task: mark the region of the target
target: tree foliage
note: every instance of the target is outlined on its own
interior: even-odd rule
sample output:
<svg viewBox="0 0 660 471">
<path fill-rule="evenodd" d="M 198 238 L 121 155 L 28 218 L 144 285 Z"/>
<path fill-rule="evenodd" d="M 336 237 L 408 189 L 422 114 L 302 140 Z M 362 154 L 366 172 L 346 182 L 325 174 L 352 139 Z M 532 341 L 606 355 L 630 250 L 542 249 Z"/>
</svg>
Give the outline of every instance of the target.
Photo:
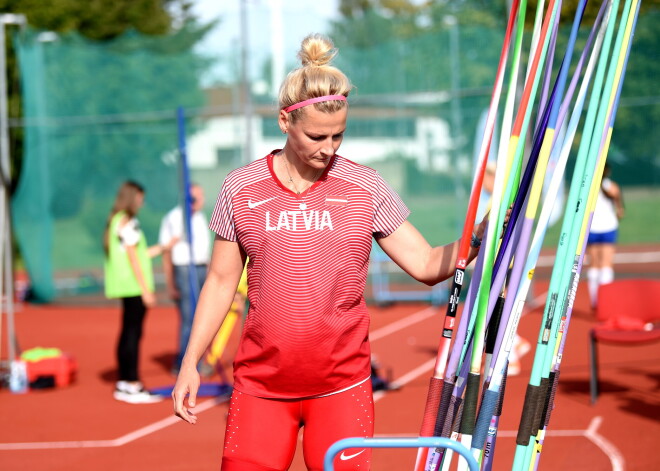
<svg viewBox="0 0 660 471">
<path fill-rule="evenodd" d="M 174 53 L 188 51 L 212 28 L 213 24 L 199 25 L 191 12 L 191 0 L 0 0 L 0 13 L 12 13 L 24 15 L 30 28 L 64 35 L 75 32 L 90 40 L 102 43 L 111 41 L 131 31 L 154 37 L 151 46 L 155 51 Z M 10 119 L 14 122 L 23 116 L 20 88 L 20 77 L 14 46 L 11 41 L 16 27 L 6 27 L 6 46 L 8 89 L 8 111 Z M 12 182 L 15 187 L 22 163 L 24 131 L 20 126 L 13 126 L 10 132 L 10 153 L 12 160 Z M 130 40 L 121 42 L 117 47 L 131 49 Z"/>
<path fill-rule="evenodd" d="M 30 25 L 37 29 L 66 33 L 76 31 L 88 38 L 96 40 L 107 40 L 112 39 L 131 29 L 150 35 L 161 35 L 172 31 L 181 15 L 185 18 L 190 10 L 190 2 L 185 0 L 18 0 L 0 0 L 0 11 L 25 14 Z"/>
<path fill-rule="evenodd" d="M 469 90 L 480 87 L 491 87 L 511 0 L 340 0 L 341 18 L 334 23 L 331 33 L 336 45 L 343 50 L 340 57 L 350 56 L 342 65 L 356 83 L 360 93 L 413 92 L 424 90 L 447 90 L 451 88 L 450 77 L 455 71 L 449 62 L 451 31 L 459 31 L 460 55 L 457 68 L 460 72 L 461 104 L 464 128 L 472 129 L 478 117 L 475 113 L 484 103 L 475 97 L 466 96 Z M 660 120 L 660 107 L 656 91 L 660 65 L 656 58 L 660 37 L 658 23 L 660 0 L 645 0 L 641 6 L 614 131 L 610 154 L 615 165 L 644 169 L 643 174 L 625 173 L 617 169 L 618 178 L 625 183 L 658 183 L 660 163 L 656 156 L 660 141 L 652 126 Z M 565 50 L 569 30 L 580 0 L 563 0 L 554 68 L 558 67 L 561 51 Z M 602 2 L 588 2 L 583 17 L 576 56 L 584 45 L 586 34 L 596 17 Z M 531 33 L 537 9 L 538 0 L 528 0 L 525 18 L 526 36 Z M 440 108 L 439 115 L 447 117 L 450 110 Z M 619 18 L 625 2 L 620 0 Z"/>
<path fill-rule="evenodd" d="M 561 18 L 561 22 L 572 21 L 581 0 L 562 0 Z M 592 1 L 586 3 L 584 14 L 583 21 L 588 24 L 592 23 L 596 17 L 601 5 L 601 1 Z M 660 0 L 641 0 L 640 14 L 644 15 L 648 12 L 655 10 L 660 6 Z M 538 3 L 538 0 L 528 0 L 526 22 L 530 26 L 531 26 Z M 545 2 L 547 8 L 547 2 Z M 620 3 L 623 4 L 622 0 Z"/>
</svg>

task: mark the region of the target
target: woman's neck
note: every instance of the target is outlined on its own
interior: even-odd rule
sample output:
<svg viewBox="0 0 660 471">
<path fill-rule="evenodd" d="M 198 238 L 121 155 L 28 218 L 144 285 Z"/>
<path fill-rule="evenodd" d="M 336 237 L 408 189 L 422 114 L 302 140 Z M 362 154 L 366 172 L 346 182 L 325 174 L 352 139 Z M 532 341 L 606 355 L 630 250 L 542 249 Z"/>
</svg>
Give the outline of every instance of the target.
<svg viewBox="0 0 660 471">
<path fill-rule="evenodd" d="M 284 184 L 292 191 L 299 194 L 304 192 L 316 182 L 322 173 L 324 169 L 315 169 L 307 165 L 303 164 L 301 160 L 295 157 L 292 159 L 287 157 L 286 148 L 275 156 L 276 163 L 279 161 L 279 169 L 275 166 L 277 175 Z M 296 162 L 298 165 L 294 164 L 292 161 Z"/>
</svg>

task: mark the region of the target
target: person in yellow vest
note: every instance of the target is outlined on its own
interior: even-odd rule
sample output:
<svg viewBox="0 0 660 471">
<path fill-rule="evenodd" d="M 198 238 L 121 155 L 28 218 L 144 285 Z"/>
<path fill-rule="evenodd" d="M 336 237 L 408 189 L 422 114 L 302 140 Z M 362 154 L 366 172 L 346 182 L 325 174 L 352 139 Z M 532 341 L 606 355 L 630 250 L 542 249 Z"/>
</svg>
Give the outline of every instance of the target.
<svg viewBox="0 0 660 471">
<path fill-rule="evenodd" d="M 221 360 L 230 338 L 232 332 L 239 320 L 243 318 L 247 307 L 247 293 L 248 289 L 247 278 L 247 268 L 244 267 L 234 298 L 229 311 L 206 353 L 205 358 L 205 363 L 214 367 L 217 371 L 222 371 Z"/>
<path fill-rule="evenodd" d="M 138 371 L 139 349 L 147 309 L 155 305 L 154 282 L 151 258 L 162 254 L 164 249 L 160 244 L 148 248 L 144 234 L 140 228 L 137 213 L 143 205 L 145 192 L 141 185 L 133 181 L 126 181 L 120 187 L 107 220 L 104 236 L 105 261 L 104 265 L 105 283 L 105 296 L 110 299 L 121 299 L 123 309 L 121 330 L 117 345 L 118 378 L 113 395 L 115 399 L 130 403 L 150 403 L 162 400 L 162 396 L 151 394 L 140 381 Z"/>
</svg>

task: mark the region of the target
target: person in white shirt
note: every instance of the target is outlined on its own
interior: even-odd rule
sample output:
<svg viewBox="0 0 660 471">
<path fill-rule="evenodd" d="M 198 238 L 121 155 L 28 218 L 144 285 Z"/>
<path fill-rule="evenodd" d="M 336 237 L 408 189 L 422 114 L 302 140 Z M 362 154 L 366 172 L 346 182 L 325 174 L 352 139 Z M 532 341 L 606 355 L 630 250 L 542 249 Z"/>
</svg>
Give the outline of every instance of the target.
<svg viewBox="0 0 660 471">
<path fill-rule="evenodd" d="M 624 216 L 624 208 L 621 188 L 613 181 L 609 177 L 611 169 L 606 162 L 604 169 L 602 182 L 594 210 L 587 243 L 587 253 L 589 261 L 589 268 L 587 272 L 588 286 L 592 308 L 596 307 L 598 290 L 600 285 L 610 283 L 614 280 L 614 271 L 613 262 L 618 234 L 619 220 Z"/>
<path fill-rule="evenodd" d="M 176 375 L 179 371 L 182 359 L 186 349 L 191 330 L 196 302 L 205 280 L 210 256 L 210 232 L 207 219 L 202 210 L 205 202 L 203 189 L 197 184 L 192 184 L 190 188 L 191 204 L 191 222 L 192 244 L 188 241 L 185 219 L 185 212 L 180 204 L 167 213 L 162 220 L 160 228 L 159 239 L 161 245 L 166 246 L 168 242 L 174 238 L 179 238 L 178 242 L 169 250 L 163 253 L 163 267 L 168 293 L 171 299 L 175 300 L 180 316 L 180 323 L 178 343 L 178 351 L 172 367 L 172 373 Z"/>
</svg>

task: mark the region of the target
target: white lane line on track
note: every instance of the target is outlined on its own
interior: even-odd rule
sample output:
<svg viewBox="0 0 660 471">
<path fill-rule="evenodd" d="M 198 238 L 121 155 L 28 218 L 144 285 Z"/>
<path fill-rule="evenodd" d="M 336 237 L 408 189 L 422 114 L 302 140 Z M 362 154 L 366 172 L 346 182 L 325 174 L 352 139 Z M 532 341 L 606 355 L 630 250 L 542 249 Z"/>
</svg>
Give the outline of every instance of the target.
<svg viewBox="0 0 660 471">
<path fill-rule="evenodd" d="M 439 309 L 434 307 L 429 307 L 424 309 L 385 326 L 370 333 L 369 338 L 371 342 L 379 339 L 422 321 L 439 313 Z"/>
<path fill-rule="evenodd" d="M 32 450 L 45 449 L 97 448 L 115 447 L 119 447 L 160 430 L 182 420 L 173 415 L 166 418 L 114 439 L 108 440 L 91 440 L 48 442 L 3 443 L 0 443 L 0 451 Z M 201 403 L 195 409 L 195 413 L 198 414 L 220 403 L 228 401 L 228 397 L 217 397 Z"/>
<path fill-rule="evenodd" d="M 592 419 L 587 430 L 547 430 L 544 436 L 573 437 L 584 437 L 591 441 L 607 456 L 611 463 L 612 467 L 612 471 L 623 471 L 625 468 L 625 459 L 615 446 L 601 435 L 596 432 L 603 420 L 601 416 L 597 416 Z M 420 376 L 429 372 L 435 367 L 435 357 L 393 381 L 397 385 L 402 386 L 411 382 Z M 518 431 L 508 431 L 502 430 L 497 433 L 497 437 L 508 438 L 512 438 L 517 436 Z M 545 300 L 547 293 L 543 293 L 531 301 L 532 306 L 537 305 Z M 377 391 L 374 395 L 374 403 L 386 396 L 386 391 Z M 410 316 L 411 319 L 425 312 L 424 310 Z M 415 436 L 417 435 L 405 435 L 400 436 Z M 390 326 L 388 326 L 379 330 L 383 330 Z"/>
<path fill-rule="evenodd" d="M 637 264 L 642 263 L 655 263 L 660 262 L 660 252 L 617 252 L 614 256 L 613 260 L 615 264 L 629 264 L 633 263 Z M 547 255 L 543 256 L 539 256 L 536 267 L 549 267 L 554 265 L 556 257 L 552 255 Z"/>
<path fill-rule="evenodd" d="M 589 426 L 584 435 L 591 440 L 596 446 L 602 449 L 611 462 L 613 471 L 623 471 L 625 466 L 624 465 L 625 461 L 622 455 L 615 446 L 601 435 L 596 432 L 602 422 L 602 417 L 598 416 L 593 418 Z"/>
<path fill-rule="evenodd" d="M 91 440 L 47 442 L 0 443 L 0 451 L 23 450 L 54 449 L 91 448 L 119 447 L 126 444 L 165 428 L 181 420 L 174 416 L 170 416 L 115 439 L 107 440 Z M 371 333 L 369 338 L 373 341 L 396 332 L 404 328 L 427 319 L 438 312 L 437 308 L 429 307 L 385 326 Z M 403 376 L 398 382 L 402 385 L 407 383 L 431 369 L 436 360 L 432 359 Z M 198 414 L 218 404 L 227 400 L 227 398 L 215 398 L 197 405 L 194 412 Z M 377 391 L 374 395 L 374 403 L 384 396 L 384 391 Z"/>
<path fill-rule="evenodd" d="M 0 443 L 0 451 L 36 450 L 41 449 L 101 448 L 121 446 L 170 426 L 179 421 L 178 417 L 170 416 L 164 419 L 112 440 L 99 440 L 48 442 Z M 548 430 L 545 436 L 585 436 L 602 449 L 611 462 L 613 471 L 623 471 L 623 458 L 619 451 L 609 441 L 595 432 L 602 421 L 602 417 L 595 417 L 587 430 Z M 371 341 L 377 340 L 430 317 L 437 313 L 437 308 L 429 307 L 379 329 L 370 334 Z M 400 386 L 407 384 L 433 369 L 436 359 L 432 358 L 400 377 L 394 382 Z M 198 405 L 194 411 L 198 414 L 220 403 L 225 402 L 228 398 L 213 398 Z M 517 436 L 517 431 L 498 431 L 498 437 L 513 437 Z M 386 396 L 386 391 L 377 391 L 374 395 L 374 403 Z M 546 298 L 544 293 L 532 301 L 532 305 Z"/>
</svg>

